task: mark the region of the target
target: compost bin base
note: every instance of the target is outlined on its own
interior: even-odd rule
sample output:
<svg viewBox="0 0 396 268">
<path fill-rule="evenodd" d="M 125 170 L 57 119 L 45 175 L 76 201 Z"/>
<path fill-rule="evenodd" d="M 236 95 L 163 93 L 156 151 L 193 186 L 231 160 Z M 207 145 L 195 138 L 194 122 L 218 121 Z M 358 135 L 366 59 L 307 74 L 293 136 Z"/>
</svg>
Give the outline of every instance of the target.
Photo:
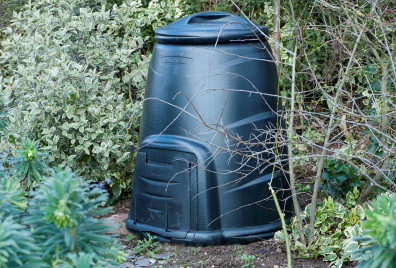
<svg viewBox="0 0 396 268">
<path fill-rule="evenodd" d="M 245 244 L 264 239 L 273 237 L 275 232 L 281 229 L 281 222 L 277 222 L 260 226 L 244 228 L 207 231 L 188 232 L 177 230 L 172 230 L 170 231 L 155 227 L 137 223 L 128 218 L 126 221 L 126 226 L 129 231 L 136 233 L 142 236 L 147 236 L 147 234 L 156 237 L 157 240 L 165 242 L 201 245 L 232 244 Z M 286 220 L 287 224 L 291 218 L 287 218 Z"/>
</svg>

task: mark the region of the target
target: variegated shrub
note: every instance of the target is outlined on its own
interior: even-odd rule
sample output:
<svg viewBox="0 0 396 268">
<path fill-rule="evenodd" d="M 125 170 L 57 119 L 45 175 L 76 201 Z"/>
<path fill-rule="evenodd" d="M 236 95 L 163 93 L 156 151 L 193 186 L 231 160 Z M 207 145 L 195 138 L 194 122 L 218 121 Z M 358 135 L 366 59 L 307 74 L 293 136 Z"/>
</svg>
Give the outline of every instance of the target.
<svg viewBox="0 0 396 268">
<path fill-rule="evenodd" d="M 97 181 L 103 181 L 105 177 L 111 178 L 110 186 L 116 198 L 124 188 L 130 190 L 134 147 L 136 147 L 137 133 L 132 130 L 137 129 L 141 100 L 145 85 L 150 43 L 149 36 L 155 28 L 178 18 L 181 14 L 175 1 L 151 1 L 148 7 L 143 7 L 140 1 L 127 1 L 120 6 L 106 7 L 106 2 L 97 0 L 37 0 L 26 6 L 24 11 L 14 15 L 13 26 L 5 31 L 7 35 L 2 43 L 0 53 L 0 64 L 5 69 L 0 74 L 0 91 L 3 95 L 9 123 L 7 127 L 8 141 L 13 143 L 25 137 L 29 137 L 39 142 L 39 146 L 48 151 L 51 157 L 50 161 L 62 167 L 69 166 L 80 176 Z"/>
<path fill-rule="evenodd" d="M 356 203 L 360 193 L 355 187 L 353 192 L 348 192 L 346 196 L 346 201 L 344 205 L 330 197 L 325 198 L 322 204 L 317 207 L 315 225 L 315 239 L 307 246 L 303 244 L 299 241 L 299 233 L 297 223 L 295 217 L 293 217 L 289 226 L 291 232 L 292 242 L 291 247 L 297 257 L 302 258 L 316 258 L 322 256 L 324 261 L 330 261 L 330 267 L 341 267 L 344 262 L 351 261 L 350 252 L 356 248 L 350 249 L 347 247 L 351 242 L 355 233 L 354 228 L 359 228 L 359 225 L 365 217 L 364 208 Z M 311 205 L 309 204 L 301 214 L 301 219 L 305 222 L 304 231 L 307 235 L 309 226 L 306 221 L 309 218 Z M 275 238 L 280 241 L 284 241 L 283 233 L 279 231 L 275 234 Z"/>
</svg>

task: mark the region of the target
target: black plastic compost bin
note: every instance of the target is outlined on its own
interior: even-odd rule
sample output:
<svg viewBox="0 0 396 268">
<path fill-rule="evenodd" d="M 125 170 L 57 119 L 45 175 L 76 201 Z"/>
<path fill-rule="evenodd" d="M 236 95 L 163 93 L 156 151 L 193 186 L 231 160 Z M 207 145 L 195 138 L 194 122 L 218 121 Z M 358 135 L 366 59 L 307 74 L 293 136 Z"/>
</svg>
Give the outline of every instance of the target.
<svg viewBox="0 0 396 268">
<path fill-rule="evenodd" d="M 238 16 L 223 12 L 204 12 L 185 17 L 167 26 L 156 30 L 156 41 L 150 65 L 143 109 L 130 212 L 127 221 L 127 228 L 131 231 L 155 236 L 160 240 L 201 244 L 236 243 L 248 242 L 270 236 L 282 226 L 268 187 L 272 171 L 272 165 L 264 164 L 265 160 L 273 161 L 274 154 L 266 150 L 275 139 L 269 139 L 269 132 L 276 124 L 277 71 L 272 59 L 270 48 L 263 33 L 268 34 L 268 29 L 263 26 L 256 27 Z M 293 214 L 287 177 L 277 169 L 272 184 L 278 195 L 281 208 L 285 209 L 286 219 Z"/>
</svg>

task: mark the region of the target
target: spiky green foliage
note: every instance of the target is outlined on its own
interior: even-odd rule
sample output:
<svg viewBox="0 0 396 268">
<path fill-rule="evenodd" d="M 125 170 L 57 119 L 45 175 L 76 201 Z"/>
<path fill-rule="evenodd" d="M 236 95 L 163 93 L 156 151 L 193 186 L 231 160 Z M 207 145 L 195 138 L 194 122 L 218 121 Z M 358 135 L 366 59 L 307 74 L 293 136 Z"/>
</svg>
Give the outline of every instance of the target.
<svg viewBox="0 0 396 268">
<path fill-rule="evenodd" d="M 82 253 L 78 255 L 74 253 L 72 253 L 67 255 L 67 260 L 63 261 L 55 267 L 60 268 L 77 268 L 75 267 L 82 268 L 98 268 L 102 267 L 103 263 L 99 262 L 94 263 L 95 254 L 92 254 Z"/>
<path fill-rule="evenodd" d="M 374 200 L 373 200 L 371 208 L 366 209 L 365 213 L 368 218 L 361 224 L 365 231 L 364 230 L 365 237 L 359 236 L 353 238 L 358 241 L 365 241 L 366 245 L 352 252 L 353 257 L 360 260 L 356 267 L 363 268 L 379 268 L 396 267 L 396 194 L 391 195 L 387 193 L 379 196 Z"/>
<path fill-rule="evenodd" d="M 116 239 L 111 235 L 104 234 L 114 229 L 112 225 L 105 225 L 104 220 L 96 217 L 108 212 L 110 208 L 101 208 L 106 203 L 108 195 L 105 191 L 98 188 L 96 184 L 91 184 L 76 176 L 68 169 L 64 171 L 57 170 L 52 177 L 43 179 L 43 183 L 39 190 L 30 192 L 32 196 L 29 200 L 29 208 L 25 211 L 27 204 L 25 194 L 18 180 L 7 178 L 0 179 L 0 268 L 7 267 L 103 267 L 107 265 L 125 261 L 125 254 L 120 250 Z"/>
<path fill-rule="evenodd" d="M 0 179 L 0 215 L 4 218 L 12 216 L 17 220 L 20 218 L 16 216 L 22 213 L 26 209 L 27 205 L 27 201 L 25 196 L 25 192 L 21 188 L 19 182 L 8 178 L 9 179 Z"/>
<path fill-rule="evenodd" d="M 33 198 L 29 204 L 28 215 L 25 221 L 33 230 L 32 234 L 37 243 L 43 250 L 41 258 L 51 265 L 59 264 L 60 260 L 68 258 L 69 254 L 73 253 L 78 254 L 82 253 L 93 254 L 92 259 L 94 263 L 112 263 L 113 256 L 119 253 L 118 247 L 114 248 L 114 244 L 118 244 L 112 235 L 105 235 L 105 233 L 110 231 L 113 226 L 103 224 L 103 220 L 94 217 L 109 212 L 109 208 L 102 208 L 108 197 L 106 191 L 98 188 L 96 184 L 91 184 L 76 176 L 70 169 L 56 171 L 53 177 L 44 180 L 41 187 L 33 193 Z"/>
<path fill-rule="evenodd" d="M 0 216 L 0 268 L 17 267 L 46 267 L 39 257 L 37 253 L 38 248 L 35 244 L 30 232 L 29 232 L 27 227 L 17 223 L 10 217 L 6 217 Z"/>
<path fill-rule="evenodd" d="M 104 221 L 96 217 L 108 212 L 110 208 L 101 207 L 107 202 L 108 195 L 106 191 L 99 188 L 97 184 L 89 182 L 78 177 L 68 168 L 66 171 L 55 170 L 52 177 L 39 177 L 42 182 L 39 187 L 33 188 L 30 192 L 29 204 L 27 203 L 26 192 L 22 187 L 19 177 L 7 174 L 3 169 L 0 179 L 0 267 L 64 267 L 68 265 L 72 267 L 82 267 L 86 264 L 102 267 L 107 265 L 125 261 L 125 254 L 119 250 L 119 246 L 114 236 L 105 234 L 113 229 L 113 225 L 104 225 Z M 20 160 L 28 162 L 37 159 L 39 154 L 30 141 L 25 144 L 26 148 L 18 153 Z M 13 161 L 16 166 L 19 161 Z"/>
<path fill-rule="evenodd" d="M 43 267 L 44 264 L 39 257 L 39 248 L 37 247 L 28 227 L 22 224 L 23 218 L 23 214 L 27 206 L 27 201 L 25 194 L 18 181 L 10 178 L 0 179 L 0 268 L 7 267 Z"/>
<path fill-rule="evenodd" d="M 34 183 L 40 184 L 41 178 L 49 173 L 50 169 L 45 162 L 45 157 L 47 157 L 47 154 L 42 152 L 35 142 L 29 139 L 24 139 L 20 146 L 22 148 L 16 151 L 16 156 L 11 162 L 14 167 L 12 172 L 20 181 L 27 188 L 31 188 Z"/>
</svg>

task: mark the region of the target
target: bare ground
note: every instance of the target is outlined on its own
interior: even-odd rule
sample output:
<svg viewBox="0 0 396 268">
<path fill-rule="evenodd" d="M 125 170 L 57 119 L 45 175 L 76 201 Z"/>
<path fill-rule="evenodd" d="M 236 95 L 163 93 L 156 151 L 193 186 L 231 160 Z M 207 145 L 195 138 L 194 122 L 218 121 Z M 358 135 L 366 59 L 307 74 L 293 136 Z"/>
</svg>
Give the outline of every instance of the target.
<svg viewBox="0 0 396 268">
<path fill-rule="evenodd" d="M 141 254 L 136 254 L 134 248 L 137 244 L 140 238 L 135 235 L 126 235 L 125 232 L 120 232 L 121 234 L 118 238 L 120 242 L 124 247 L 128 255 L 127 260 L 121 267 L 245 267 L 255 267 L 278 268 L 287 267 L 287 257 L 284 245 L 278 243 L 272 238 L 244 245 L 227 245 L 205 246 L 189 246 L 177 244 L 161 243 L 159 250 L 155 255 L 150 256 L 146 252 Z M 329 262 L 323 262 L 322 259 L 293 259 L 292 263 L 294 268 L 324 268 L 329 266 Z M 130 205 L 130 200 L 123 200 L 114 205 L 111 215 L 118 215 L 128 213 Z M 355 265 L 351 263 L 342 267 L 352 267 Z"/>
</svg>

